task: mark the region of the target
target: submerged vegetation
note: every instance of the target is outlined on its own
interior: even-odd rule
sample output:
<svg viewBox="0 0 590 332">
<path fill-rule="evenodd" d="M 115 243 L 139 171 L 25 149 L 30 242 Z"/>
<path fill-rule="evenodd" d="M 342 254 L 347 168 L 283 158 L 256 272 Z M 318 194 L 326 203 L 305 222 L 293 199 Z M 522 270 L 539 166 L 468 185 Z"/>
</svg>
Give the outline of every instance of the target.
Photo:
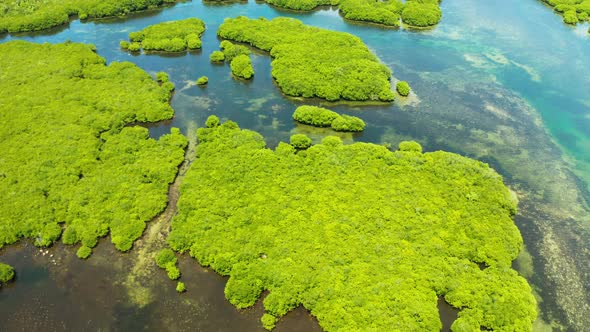
<svg viewBox="0 0 590 332">
<path fill-rule="evenodd" d="M 297 108 L 293 114 L 293 119 L 298 122 L 319 127 L 330 127 L 337 131 L 361 131 L 365 129 L 365 124 L 363 120 L 357 117 L 342 115 L 327 109 L 319 107 L 305 105 Z"/>
<path fill-rule="evenodd" d="M 200 20 L 196 18 L 187 18 L 189 19 L 159 23 L 147 27 L 140 31 L 132 32 L 129 34 L 130 44 L 122 40 L 121 47 L 133 51 L 139 51 L 141 48 L 145 51 L 154 51 L 177 52 L 188 50 L 200 49 L 202 45 L 201 36 L 205 30 L 205 24 Z"/>
<path fill-rule="evenodd" d="M 261 319 L 265 327 L 272 328 L 278 318 L 300 305 L 311 311 L 324 330 L 440 331 L 441 326 L 436 300 L 443 295 L 452 306 L 462 309 L 452 328 L 456 331 L 493 330 L 530 331 L 536 315 L 536 302 L 526 281 L 510 267 L 522 247 L 522 238 L 511 218 L 516 211 L 516 203 L 498 174 L 483 163 L 446 152 L 422 153 L 419 143 L 405 142 L 393 153 L 383 146 L 365 143 L 346 145 L 337 137 L 327 136 L 323 142 L 303 150 L 281 142 L 274 151 L 266 148 L 261 134 L 248 130 L 241 130 L 236 123 L 228 121 L 220 125 L 216 116 L 207 121 L 208 128 L 198 129 L 197 156 L 182 184 L 178 209 L 168 241 L 172 249 L 182 252 L 187 251 L 202 264 L 229 278 L 225 290 L 226 298 L 239 309 L 252 306 L 266 289 L 269 293 L 263 302 L 266 313 Z"/>
<path fill-rule="evenodd" d="M 571 24 L 576 24 L 580 22 L 588 21 L 590 17 L 590 0 L 541 0 L 554 8 L 555 12 L 560 13 L 563 17 L 564 23 Z"/>
<path fill-rule="evenodd" d="M 89 18 L 99 18 L 115 16 L 123 16 L 133 12 L 160 7 L 167 4 L 171 4 L 177 2 L 173 0 L 64 0 L 30 0 L 26 1 L 0 1 L 0 33 L 5 32 L 16 32 L 35 31 L 47 29 L 67 23 L 72 16 L 76 15 L 83 20 Z"/>
<path fill-rule="evenodd" d="M 176 129 L 157 140 L 151 139 L 146 128 L 128 125 L 135 122 L 152 122 L 172 118 L 173 111 L 169 104 L 170 93 L 161 87 L 145 72 L 132 63 L 112 63 L 107 67 L 104 59 L 93 52 L 94 46 L 74 43 L 56 44 L 35 44 L 19 40 L 0 44 L 0 101 L 0 152 L 0 194 L 3 198 L 0 204 L 0 247 L 16 242 L 21 238 L 31 238 L 36 246 L 48 246 L 61 237 L 63 243 L 71 245 L 82 244 L 77 254 L 84 259 L 100 238 L 110 233 L 112 242 L 120 251 L 127 251 L 142 234 L 146 223 L 166 207 L 168 184 L 174 180 L 178 165 L 183 161 L 186 138 Z"/>
<path fill-rule="evenodd" d="M 238 17 L 233 19 L 226 19 L 219 29 L 218 34 L 223 38 L 248 43 L 255 47 L 270 52 L 272 59 L 272 74 L 281 90 L 288 96 L 318 97 L 333 101 L 341 99 L 356 101 L 378 100 L 383 101 L 392 101 L 394 97 L 390 84 L 391 71 L 375 56 L 359 38 L 348 33 L 338 32 L 307 26 L 297 20 L 289 18 L 276 18 L 270 21 L 264 18 L 256 19 L 249 19 L 245 17 Z"/>
<path fill-rule="evenodd" d="M 400 19 L 404 23 L 408 25 L 420 27 L 426 27 L 436 25 L 440 20 L 442 16 L 438 0 L 409 0 L 404 3 L 399 0 L 373 1 L 374 0 L 308 0 L 304 1 L 282 0 L 264 0 L 268 3 L 278 7 L 296 10 L 308 11 L 322 5 L 338 6 L 341 13 L 346 19 L 380 24 L 388 26 L 396 27 L 400 26 Z"/>
<path fill-rule="evenodd" d="M 10 266 L 6 264 L 0 262 L 0 286 L 10 281 L 14 278 L 15 272 L 14 274 L 14 269 Z"/>
</svg>

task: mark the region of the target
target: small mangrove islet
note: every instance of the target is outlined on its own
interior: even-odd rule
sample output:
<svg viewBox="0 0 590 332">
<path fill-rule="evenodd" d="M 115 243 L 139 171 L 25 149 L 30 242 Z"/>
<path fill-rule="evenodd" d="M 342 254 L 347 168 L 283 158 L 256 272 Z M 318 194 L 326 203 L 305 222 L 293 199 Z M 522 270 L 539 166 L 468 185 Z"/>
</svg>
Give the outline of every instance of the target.
<svg viewBox="0 0 590 332">
<path fill-rule="evenodd" d="M 164 210 L 167 204 L 167 194 L 169 183 L 173 182 L 180 164 L 184 159 L 184 150 L 187 144 L 186 138 L 175 128 L 158 140 L 150 138 L 147 128 L 130 125 L 137 122 L 153 122 L 172 118 L 174 112 L 169 104 L 170 92 L 162 87 L 146 72 L 130 62 L 105 64 L 105 59 L 94 53 L 94 46 L 75 43 L 51 44 L 37 44 L 21 41 L 12 41 L 0 44 L 0 101 L 0 194 L 3 198 L 0 202 L 0 247 L 14 243 L 23 238 L 31 239 L 36 246 L 45 247 L 60 239 L 64 244 L 73 245 L 79 244 L 78 257 L 87 258 L 100 237 L 110 234 L 111 241 L 119 251 L 127 251 L 142 234 L 147 222 Z"/>
<path fill-rule="evenodd" d="M 308 0 L 304 1 L 282 0 L 265 0 L 265 2 L 277 7 L 295 10 L 308 11 L 312 10 L 320 6 L 338 6 L 340 12 L 343 17 L 349 20 L 373 23 L 394 27 L 399 27 L 402 22 L 407 25 L 418 27 L 427 27 L 437 25 L 442 17 L 442 13 L 440 9 L 438 0 L 408 0 L 404 2 L 397 0 L 376 1 L 368 0 Z"/>
<path fill-rule="evenodd" d="M 424 153 L 417 142 L 404 142 L 393 152 L 383 146 L 367 143 L 344 145 L 338 137 L 328 136 L 320 144 L 298 147 L 281 141 L 275 150 L 268 149 L 262 136 L 256 132 L 241 129 L 232 120 L 221 123 L 214 115 L 207 120 L 208 127 L 197 130 L 199 142 L 195 159 L 182 183 L 178 209 L 167 242 L 177 252 L 188 252 L 200 263 L 229 278 L 225 288 L 225 297 L 238 308 L 251 307 L 266 290 L 262 326 L 272 330 L 278 318 L 301 305 L 316 317 L 323 330 L 440 331 L 442 326 L 436 304 L 440 297 L 460 311 L 452 327 L 453 331 L 497 330 L 531 331 L 536 315 L 536 302 L 528 283 L 510 266 L 523 247 L 523 241 L 512 219 L 516 211 L 516 201 L 504 185 L 501 176 L 484 163 L 443 151 Z"/>
<path fill-rule="evenodd" d="M 350 131 L 354 132 L 363 131 L 366 125 L 364 121 L 357 117 L 345 115 L 341 115 L 328 109 L 314 106 L 309 106 L 305 105 L 297 108 L 293 114 L 293 119 L 296 121 L 301 123 L 319 127 L 330 127 L 337 131 Z"/>
<path fill-rule="evenodd" d="M 35 0 L 31 1 L 0 1 L 0 33 L 5 32 L 22 32 L 43 30 L 62 25 L 68 22 L 72 17 L 77 16 L 82 20 L 86 19 L 119 16 L 124 16 L 130 13 L 148 9 L 152 9 L 176 3 L 176 0 L 65 0 Z"/>
<path fill-rule="evenodd" d="M 317 97 L 333 101 L 339 100 L 362 101 L 391 101 L 395 98 L 390 86 L 391 70 L 378 59 L 359 38 L 348 33 L 338 32 L 307 26 L 295 19 L 281 17 L 270 20 L 263 18 L 253 20 L 244 16 L 231 19 L 226 19 L 221 25 L 218 31 L 220 37 L 234 41 L 247 43 L 255 47 L 269 52 L 272 59 L 272 75 L 282 92 L 289 96 L 312 98 Z"/>
<path fill-rule="evenodd" d="M 189 18 L 184 20 L 164 22 L 149 26 L 140 31 L 132 32 L 129 35 L 130 43 L 126 41 L 122 41 L 120 45 L 122 49 L 127 49 L 134 52 L 141 50 L 148 51 L 177 52 L 200 49 L 202 45 L 201 36 L 205 30 L 205 26 L 204 22 L 196 18 Z"/>
</svg>

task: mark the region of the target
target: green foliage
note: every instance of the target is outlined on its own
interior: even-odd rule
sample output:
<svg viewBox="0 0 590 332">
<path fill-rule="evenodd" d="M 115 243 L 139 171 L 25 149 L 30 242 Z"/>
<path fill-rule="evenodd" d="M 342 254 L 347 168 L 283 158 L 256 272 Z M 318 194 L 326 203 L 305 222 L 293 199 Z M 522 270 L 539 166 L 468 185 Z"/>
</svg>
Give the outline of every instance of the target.
<svg viewBox="0 0 590 332">
<path fill-rule="evenodd" d="M 88 247 L 83 245 L 77 251 L 76 255 L 81 259 L 87 259 L 92 253 L 92 249 Z"/>
<path fill-rule="evenodd" d="M 207 76 L 203 76 L 199 78 L 196 82 L 197 85 L 204 85 L 208 84 L 208 78 Z"/>
<path fill-rule="evenodd" d="M 350 20 L 370 22 L 389 26 L 398 27 L 400 24 L 400 17 L 404 4 L 398 0 L 381 1 L 361 0 L 340 0 L 339 8 L 341 13 L 345 18 Z"/>
<path fill-rule="evenodd" d="M 328 127 L 332 124 L 333 120 L 339 117 L 339 114 L 328 109 L 313 106 L 309 106 L 305 105 L 297 108 L 293 114 L 293 119 L 301 123 L 307 124 L 319 127 Z"/>
<path fill-rule="evenodd" d="M 278 318 L 300 305 L 311 311 L 324 330 L 427 331 L 441 331 L 441 324 L 437 308 L 437 298 L 442 295 L 452 306 L 463 309 L 453 330 L 460 327 L 504 331 L 530 331 L 536 315 L 534 297 L 526 281 L 510 268 L 522 247 L 522 239 L 511 218 L 516 211 L 516 204 L 499 175 L 486 164 L 446 152 L 421 153 L 405 142 L 399 151 L 393 152 L 382 146 L 365 143 L 345 145 L 338 138 L 328 137 L 321 142 L 297 153 L 282 142 L 275 151 L 266 148 L 262 136 L 252 131 L 239 129 L 234 122 L 226 122 L 219 126 L 198 129 L 197 157 L 183 180 L 177 214 L 173 220 L 168 242 L 175 251 L 187 251 L 203 265 L 229 277 L 224 294 L 239 309 L 253 305 L 264 289 L 270 292 L 263 302 L 266 313 Z M 478 262 L 488 267 L 480 270 Z M 270 325 L 270 316 L 263 319 Z"/>
<path fill-rule="evenodd" d="M 277 321 L 277 318 L 270 314 L 266 313 L 261 317 L 261 321 L 262 323 L 264 328 L 268 330 L 272 330 L 275 326 Z"/>
<path fill-rule="evenodd" d="M 365 0 L 305 0 L 301 1 L 289 0 L 264 0 L 268 3 L 278 7 L 291 9 L 308 11 L 320 6 L 327 5 L 338 6 L 342 16 L 349 20 L 367 22 L 396 27 L 400 26 L 400 20 L 402 12 L 405 6 L 403 2 L 399 0 L 387 0 L 383 1 Z M 438 9 L 438 1 L 424 0 L 414 1 L 410 0 L 405 3 L 413 2 L 412 7 L 416 7 L 420 12 L 415 15 L 420 16 L 430 16 L 432 11 L 430 7 L 435 4 Z M 436 22 L 440 20 L 439 16 Z"/>
<path fill-rule="evenodd" d="M 159 82 L 164 83 L 169 82 L 169 75 L 165 72 L 160 72 L 156 73 L 156 80 Z"/>
<path fill-rule="evenodd" d="M 390 86 L 391 71 L 374 56 L 359 38 L 348 33 L 336 32 L 308 26 L 297 20 L 289 18 L 276 18 L 270 21 L 266 19 L 249 19 L 244 16 L 232 19 L 226 19 L 219 29 L 218 34 L 223 38 L 246 43 L 269 52 L 272 58 L 272 74 L 283 93 L 291 96 L 318 97 L 333 101 L 341 99 L 362 101 L 371 100 L 392 101 L 393 97 Z"/>
<path fill-rule="evenodd" d="M 168 263 L 165 267 L 165 269 L 167 273 L 168 278 L 171 280 L 177 280 L 180 276 L 180 271 L 175 264 L 176 263 Z"/>
<path fill-rule="evenodd" d="M 182 293 L 186 291 L 186 287 L 184 283 L 182 282 L 178 282 L 176 287 L 176 291 L 179 293 Z"/>
<path fill-rule="evenodd" d="M 15 272 L 14 274 L 14 269 L 10 266 L 6 264 L 0 262 L 0 285 L 4 283 L 6 283 L 10 281 L 14 278 Z"/>
<path fill-rule="evenodd" d="M 130 13 L 163 6 L 169 3 L 174 3 L 174 0 L 21 0 L 17 1 L 0 1 L 0 33 L 5 32 L 18 32 L 42 30 L 68 23 L 70 17 L 74 15 L 78 15 L 80 19 L 109 17 L 112 16 L 124 16 Z"/>
<path fill-rule="evenodd" d="M 225 60 L 225 56 L 223 52 L 221 51 L 215 51 L 211 53 L 210 57 L 210 61 L 213 62 L 224 62 Z"/>
<path fill-rule="evenodd" d="M 213 115 L 212 115 L 208 117 L 206 121 L 206 127 L 209 128 L 214 128 L 218 126 L 219 126 L 220 122 L 219 118 L 217 116 Z"/>
<path fill-rule="evenodd" d="M 158 253 L 155 258 L 156 264 L 161 268 L 166 268 L 167 265 L 171 263 L 171 264 L 176 265 L 177 261 L 177 258 L 175 254 L 171 249 L 167 248 L 163 249 L 161 249 Z"/>
<path fill-rule="evenodd" d="M 254 76 L 254 72 L 250 58 L 248 55 L 241 54 L 237 56 L 231 60 L 230 65 L 233 74 L 238 77 L 246 79 L 250 79 Z"/>
<path fill-rule="evenodd" d="M 310 147 L 312 143 L 312 140 L 304 134 L 295 134 L 290 137 L 290 141 L 291 145 L 297 149 L 306 149 Z"/>
<path fill-rule="evenodd" d="M 422 153 L 422 148 L 420 144 L 414 141 L 401 141 L 399 145 L 399 150 L 405 152 L 413 152 Z"/>
<path fill-rule="evenodd" d="M 201 36 L 205 30 L 205 24 L 200 20 L 196 18 L 190 18 L 183 20 L 164 22 L 152 25 L 147 27 L 141 31 L 131 32 L 129 36 L 130 41 L 137 44 L 146 51 L 154 51 L 177 52 L 201 48 Z"/>
<path fill-rule="evenodd" d="M 120 48 L 124 50 L 127 50 L 129 48 L 130 44 L 129 42 L 125 41 L 120 41 Z"/>
<path fill-rule="evenodd" d="M 568 10 L 570 11 L 566 11 L 563 15 L 563 19 L 565 23 L 573 25 L 578 23 L 578 18 L 577 14 L 575 10 Z"/>
<path fill-rule="evenodd" d="M 364 130 L 366 125 L 363 120 L 357 117 L 345 115 L 341 115 L 332 122 L 331 126 L 333 130 L 340 131 L 355 132 L 359 132 Z"/>
<path fill-rule="evenodd" d="M 231 63 L 234 58 L 240 55 L 245 55 L 249 56 L 250 55 L 250 51 L 246 46 L 234 44 L 227 40 L 225 40 L 220 43 L 220 47 L 222 50 L 223 55 L 226 62 Z"/>
<path fill-rule="evenodd" d="M 405 81 L 399 81 L 396 85 L 396 89 L 398 93 L 402 96 L 408 96 L 411 90 L 409 84 Z"/>
<path fill-rule="evenodd" d="M 435 25 L 439 23 L 442 17 L 442 11 L 441 11 L 437 0 L 430 1 L 424 0 L 408 0 L 405 5 L 401 14 L 402 20 L 405 24 L 417 27 L 427 27 Z"/>
<path fill-rule="evenodd" d="M 330 126 L 337 131 L 362 131 L 365 127 L 365 123 L 360 118 L 346 115 L 340 115 L 337 113 L 327 109 L 313 106 L 299 106 L 293 114 L 293 119 L 301 123 L 307 124 L 319 127 L 326 127 Z"/>
<path fill-rule="evenodd" d="M 139 52 L 141 49 L 141 44 L 137 42 L 134 42 L 130 43 L 127 49 L 131 52 Z"/>
<path fill-rule="evenodd" d="M 175 84 L 169 81 L 165 81 L 167 82 L 163 82 L 161 86 L 164 90 L 170 93 L 171 92 L 175 90 Z"/>
<path fill-rule="evenodd" d="M 312 10 L 318 6 L 327 5 L 337 5 L 339 1 L 337 0 L 264 0 L 268 3 L 277 7 L 290 9 L 295 10 L 307 11 Z"/>
<path fill-rule="evenodd" d="M 569 24 L 575 25 L 579 22 L 583 22 L 589 20 L 590 10 L 590 0 L 543 0 L 544 2 L 553 7 L 555 11 L 563 15 L 564 23 Z"/>
<path fill-rule="evenodd" d="M 129 250 L 145 228 L 145 223 L 164 210 L 167 203 L 168 184 L 174 180 L 179 164 L 183 161 L 186 138 L 176 129 L 157 140 L 151 139 L 146 128 L 127 125 L 136 122 L 153 122 L 172 118 L 173 111 L 169 104 L 170 93 L 162 88 L 145 72 L 130 62 L 105 64 L 106 60 L 95 53 L 92 46 L 74 43 L 56 44 L 35 44 L 22 41 L 12 41 L 0 44 L 0 142 L 0 194 L 3 198 L 0 204 L 0 246 L 13 243 L 22 238 L 31 238 L 37 246 L 48 246 L 59 238 L 64 227 L 63 242 L 67 244 L 80 244 L 89 248 L 95 247 L 98 238 L 110 233 L 112 242 L 121 251 Z"/>
</svg>

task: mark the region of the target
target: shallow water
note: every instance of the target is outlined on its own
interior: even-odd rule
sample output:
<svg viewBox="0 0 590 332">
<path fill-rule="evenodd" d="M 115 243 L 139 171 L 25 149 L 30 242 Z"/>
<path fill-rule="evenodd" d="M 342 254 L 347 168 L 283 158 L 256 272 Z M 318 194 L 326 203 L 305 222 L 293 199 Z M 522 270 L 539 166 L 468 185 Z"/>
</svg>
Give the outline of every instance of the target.
<svg viewBox="0 0 590 332">
<path fill-rule="evenodd" d="M 112 19 L 83 23 L 74 20 L 69 26 L 38 34 L 7 36 L 0 40 L 23 39 L 39 42 L 61 42 L 69 40 L 94 44 L 107 61 L 132 61 L 149 72 L 167 71 L 177 88 L 172 104 L 177 114 L 173 120 L 148 126 L 154 136 L 167 132 L 170 126 L 180 127 L 185 133 L 201 125 L 211 113 L 237 121 L 241 127 L 257 130 L 264 135 L 271 147 L 295 133 L 305 133 L 317 141 L 333 131 L 294 124 L 291 118 L 292 111 L 303 102 L 285 98 L 274 85 L 270 75 L 270 59 L 264 52 L 256 52 L 252 58 L 256 77 L 250 82 L 233 80 L 228 65 L 211 65 L 207 56 L 218 47 L 217 28 L 224 18 L 245 15 L 251 17 L 292 16 L 312 25 L 357 34 L 393 71 L 396 78 L 408 81 L 416 94 L 409 99 L 401 98 L 391 105 L 369 106 L 335 105 L 314 100 L 313 104 L 324 104 L 338 112 L 359 116 L 367 122 L 367 130 L 359 134 L 340 134 L 345 141 L 363 141 L 395 145 L 403 139 L 418 140 L 427 151 L 442 149 L 467 155 L 488 162 L 501 173 L 520 198 L 520 212 L 516 220 L 532 258 L 532 266 L 518 265 L 541 298 L 542 321 L 576 330 L 590 325 L 590 213 L 588 209 L 590 173 L 590 41 L 586 26 L 570 27 L 537 0 L 499 1 L 446 1 L 442 3 L 443 21 L 436 28 L 426 31 L 395 30 L 346 22 L 332 9 L 326 8 L 310 13 L 285 12 L 257 3 L 209 6 L 195 1 L 122 19 Z M 88 262 L 77 261 L 73 250 L 65 251 L 58 246 L 60 261 L 56 267 L 26 246 L 2 250 L 0 260 L 15 265 L 19 278 L 17 282 L 0 290 L 0 326 L 16 330 L 45 326 L 80 330 L 86 326 L 98 330 L 156 329 L 249 330 L 259 329 L 260 308 L 238 313 L 223 297 L 224 279 L 201 269 L 190 259 L 182 260 L 181 267 L 189 292 L 178 297 L 164 273 L 153 272 L 153 300 L 142 309 L 129 302 L 129 289 L 119 282 L 129 273 L 130 256 L 115 253 L 110 244 L 101 243 L 97 252 Z M 119 41 L 126 39 L 128 33 L 158 22 L 190 17 L 202 18 L 207 25 L 202 51 L 177 55 L 132 55 L 119 50 Z M 306 330 L 318 325 L 300 310 L 285 318 L 278 328 Z M 203 89 L 192 84 L 201 75 L 209 76 L 209 85 Z"/>
</svg>

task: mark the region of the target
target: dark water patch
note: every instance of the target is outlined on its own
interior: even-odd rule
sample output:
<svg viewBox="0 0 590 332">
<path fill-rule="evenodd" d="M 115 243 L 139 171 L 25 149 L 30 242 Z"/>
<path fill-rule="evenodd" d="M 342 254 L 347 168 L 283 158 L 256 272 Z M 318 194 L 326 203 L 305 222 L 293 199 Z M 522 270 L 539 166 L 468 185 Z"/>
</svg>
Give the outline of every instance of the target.
<svg viewBox="0 0 590 332">
<path fill-rule="evenodd" d="M 447 303 L 443 296 L 438 298 L 437 306 L 442 324 L 441 332 L 446 332 L 451 330 L 452 325 L 457 318 L 460 310 L 454 307 Z"/>
</svg>

